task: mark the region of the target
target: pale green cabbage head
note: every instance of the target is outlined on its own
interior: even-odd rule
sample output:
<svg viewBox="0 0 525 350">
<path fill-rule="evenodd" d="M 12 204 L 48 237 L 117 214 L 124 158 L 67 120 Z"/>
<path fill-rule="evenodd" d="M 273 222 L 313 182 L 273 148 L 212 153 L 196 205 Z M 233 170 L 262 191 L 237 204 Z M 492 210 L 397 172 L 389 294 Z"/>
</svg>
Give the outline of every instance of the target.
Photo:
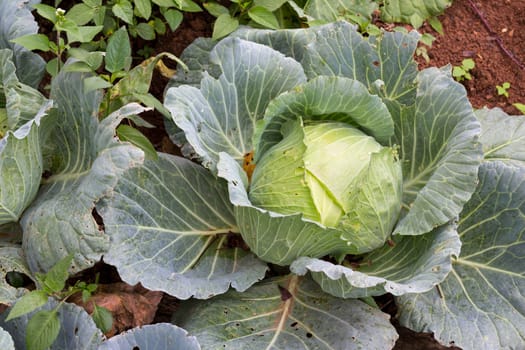
<svg viewBox="0 0 525 350">
<path fill-rule="evenodd" d="M 253 205 L 282 214 L 302 213 L 303 217 L 326 226 L 340 229 L 354 240 L 356 235 L 362 235 L 362 239 L 369 240 L 368 235 L 374 242 L 372 246 L 381 245 L 391 231 L 401 208 L 402 178 L 401 165 L 397 158 L 395 149 L 382 146 L 372 137 L 354 127 L 342 122 L 315 122 L 304 124 L 300 120 L 284 123 L 282 129 L 283 139 L 263 154 L 255 168 L 249 190 L 249 197 Z M 371 246 L 367 244 L 366 251 Z"/>
</svg>

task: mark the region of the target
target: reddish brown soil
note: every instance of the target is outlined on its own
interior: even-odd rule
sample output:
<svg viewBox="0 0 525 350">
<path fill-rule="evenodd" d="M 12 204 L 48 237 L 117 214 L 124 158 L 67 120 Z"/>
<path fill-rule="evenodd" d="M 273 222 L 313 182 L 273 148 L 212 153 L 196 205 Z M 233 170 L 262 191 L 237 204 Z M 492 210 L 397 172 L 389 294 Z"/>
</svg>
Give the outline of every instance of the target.
<svg viewBox="0 0 525 350">
<path fill-rule="evenodd" d="M 510 114 L 522 114 L 511 105 L 518 102 L 525 103 L 525 36 L 525 1 L 501 0 L 497 1 L 489 0 L 455 0 L 450 8 L 439 18 L 443 26 L 444 35 L 440 35 L 431 30 L 429 25 L 425 25 L 421 30 L 431 32 L 437 39 L 428 51 L 430 59 L 429 65 L 419 58 L 420 66 L 442 66 L 450 63 L 456 66 L 461 65 L 461 61 L 466 58 L 472 58 L 476 65 L 472 72 L 473 78 L 465 83 L 471 103 L 475 108 L 488 107 L 500 107 Z M 497 95 L 496 86 L 501 84 L 508 81 L 511 85 L 508 98 Z"/>
</svg>

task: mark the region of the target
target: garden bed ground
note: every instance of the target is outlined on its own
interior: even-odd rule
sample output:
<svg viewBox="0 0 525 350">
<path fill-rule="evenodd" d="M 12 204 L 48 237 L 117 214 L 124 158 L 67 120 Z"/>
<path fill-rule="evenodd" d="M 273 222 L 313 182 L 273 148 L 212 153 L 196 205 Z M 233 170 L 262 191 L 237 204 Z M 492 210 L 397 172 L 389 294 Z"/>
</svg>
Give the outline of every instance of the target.
<svg viewBox="0 0 525 350">
<path fill-rule="evenodd" d="M 444 35 L 438 35 L 427 24 L 420 30 L 431 33 L 437 38 L 432 47 L 428 49 L 429 63 L 421 57 L 417 57 L 421 69 L 428 66 L 459 65 L 464 58 L 473 58 L 476 65 L 472 72 L 473 79 L 464 83 L 472 104 L 475 108 L 488 107 L 500 107 L 510 114 L 520 114 L 511 104 L 519 102 L 525 103 L 525 39 L 525 32 L 521 29 L 525 24 L 525 2 L 508 0 L 500 1 L 482 0 L 478 1 L 458 0 L 439 18 L 443 25 Z M 199 36 L 211 36 L 211 25 L 214 19 L 205 13 L 187 13 L 183 22 L 178 30 L 157 39 L 153 44 L 154 53 L 169 52 L 180 55 L 183 49 Z M 399 326 L 400 339 L 395 349 L 401 350 L 422 349 L 446 349 L 434 341 L 431 335 L 416 333 Z M 170 142 L 164 130 L 162 117 L 153 112 L 145 117 L 159 128 L 143 130 L 158 149 L 165 152 L 176 153 L 176 148 Z M 165 321 L 176 307 L 176 300 L 166 296 L 159 305 L 156 321 Z M 167 79 L 156 73 L 152 85 L 152 93 L 161 98 Z M 506 82 L 510 82 L 509 97 L 498 96 L 496 86 Z M 392 298 L 383 300 L 385 311 L 395 315 L 395 306 Z M 145 44 L 135 40 L 134 46 Z M 105 266 L 106 272 L 111 271 L 109 267 Z M 133 301 L 127 300 L 127 305 Z"/>
</svg>

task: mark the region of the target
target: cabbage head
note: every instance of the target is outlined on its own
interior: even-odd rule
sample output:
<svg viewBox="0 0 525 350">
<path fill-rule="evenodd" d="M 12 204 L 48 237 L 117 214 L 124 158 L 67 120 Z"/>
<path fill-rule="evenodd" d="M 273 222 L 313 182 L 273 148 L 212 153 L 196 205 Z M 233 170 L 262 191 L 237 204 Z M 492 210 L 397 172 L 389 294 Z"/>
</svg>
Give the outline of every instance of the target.
<svg viewBox="0 0 525 350">
<path fill-rule="evenodd" d="M 394 148 L 381 146 L 375 139 L 349 124 L 338 122 L 321 122 L 304 124 L 300 122 L 286 122 L 282 127 L 283 139 L 261 156 L 254 171 L 249 190 L 249 197 L 253 205 L 282 214 L 302 213 L 303 217 L 319 223 L 325 226 L 338 228 L 350 239 L 355 236 L 372 237 L 374 242 L 359 250 L 369 250 L 383 244 L 387 234 L 391 232 L 401 207 L 402 179 L 401 167 Z"/>
</svg>

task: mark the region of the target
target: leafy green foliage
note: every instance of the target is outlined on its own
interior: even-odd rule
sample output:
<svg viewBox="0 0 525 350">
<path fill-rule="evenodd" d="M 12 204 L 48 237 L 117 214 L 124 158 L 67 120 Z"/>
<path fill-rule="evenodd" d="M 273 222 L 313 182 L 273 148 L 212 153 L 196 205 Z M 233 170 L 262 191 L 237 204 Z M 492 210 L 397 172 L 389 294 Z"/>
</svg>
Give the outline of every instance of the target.
<svg viewBox="0 0 525 350">
<path fill-rule="evenodd" d="M 27 324 L 27 331 L 26 345 L 29 350 L 44 350 L 50 347 L 58 336 L 60 328 L 60 322 L 58 318 L 56 310 L 41 310 L 34 314 Z"/>
<path fill-rule="evenodd" d="M 235 0 L 228 9 L 215 1 L 202 6 L 225 23 L 215 38 L 236 30 L 230 39 L 200 39 L 183 54 L 187 66 L 170 54 L 161 54 L 131 68 L 131 37 L 153 38 L 181 20 L 183 11 L 201 11 L 199 3 L 188 0 L 84 0 L 65 12 L 50 6 L 37 6 L 40 15 L 54 23 L 57 42 L 26 36 L 27 44 L 74 58 L 62 66 L 62 59 L 50 64 L 60 71 L 51 81 L 51 103 L 16 79 L 17 70 L 9 50 L 0 50 L 2 82 L 0 101 L 1 153 L 0 172 L 3 222 L 20 221 L 24 241 L 1 247 L 1 301 L 15 306 L 0 316 L 0 325 L 17 348 L 121 348 L 125 344 L 146 349 L 177 344 L 182 348 L 217 347 L 325 347 L 340 349 L 392 347 L 397 336 L 387 316 L 380 311 L 370 295 L 395 294 L 401 321 L 411 328 L 433 332 L 439 341 L 473 347 L 481 340 L 481 348 L 518 347 L 525 338 L 522 305 L 523 264 L 521 260 L 523 224 L 524 121 L 495 110 L 474 113 L 463 88 L 447 68 L 418 70 L 413 58 L 420 37 L 416 32 L 374 33 L 369 11 L 399 5 L 400 13 L 416 23 L 442 10 L 443 1 L 430 10 L 418 1 L 378 2 L 343 0 L 334 12 L 327 1 Z M 258 177 L 284 175 L 282 169 L 298 159 L 275 156 L 282 163 L 265 164 L 265 156 L 284 139 L 292 125 L 298 135 L 308 126 L 326 121 L 344 123 L 371 138 L 385 151 L 372 152 L 367 173 L 348 192 L 354 208 L 343 215 L 344 225 L 307 216 L 299 210 L 278 212 L 289 201 L 283 200 L 274 208 L 252 203 L 250 196 Z M 180 301 L 173 321 L 191 332 L 166 324 L 142 327 L 103 343 L 101 330 L 111 327 L 111 313 L 95 304 L 92 317 L 66 301 L 73 292 L 89 303 L 99 281 L 67 284 L 68 275 L 91 267 L 102 258 L 116 267 L 123 281 L 176 296 Z M 155 108 L 172 122 L 169 126 L 187 158 L 158 154 L 146 138 L 130 126 L 149 126 L 137 115 L 146 110 L 135 102 Z M 324 174 L 351 178 L 349 172 L 334 163 L 347 155 L 334 150 L 320 156 L 326 167 L 322 176 L 306 176 L 304 182 L 323 184 L 308 191 L 327 194 L 322 205 L 337 197 L 342 181 L 324 179 Z M 180 63 L 163 105 L 148 92 L 155 67 L 168 76 L 175 72 L 161 64 L 164 57 Z M 294 30 L 265 30 L 237 26 L 280 28 L 296 23 L 298 15 L 311 26 L 331 19 L 313 18 L 312 14 L 348 18 L 359 27 L 341 22 Z M 317 147 L 308 150 L 310 139 L 296 138 L 313 157 L 298 165 L 313 174 Z M 387 157 L 402 168 L 403 186 L 391 181 L 394 171 L 380 161 Z M 15 140 L 28 142 L 17 154 L 12 148 Z M 470 319 L 477 319 L 486 333 L 472 329 Z M 24 288 L 27 281 L 35 281 L 37 289 L 31 292 Z M 270 261 L 274 278 L 262 281 L 269 266 Z M 22 277 L 16 284 L 8 275 Z M 1 230 L 17 231 L 4 225 Z"/>
<path fill-rule="evenodd" d="M 507 98 L 509 97 L 509 93 L 508 90 L 510 87 L 510 83 L 508 82 L 503 82 L 502 85 L 497 85 L 496 88 L 497 92 L 499 96 L 504 96 Z"/>
<path fill-rule="evenodd" d="M 27 324 L 26 335 L 26 344 L 28 349 L 35 350 L 42 350 L 46 349 L 52 345 L 57 337 L 61 328 L 58 312 L 64 301 L 74 294 L 81 292 L 83 299 L 89 299 L 91 295 L 97 288 L 96 284 L 88 284 L 81 282 L 69 287 L 66 291 L 63 291 L 67 280 L 69 276 L 69 269 L 73 259 L 73 255 L 68 255 L 57 263 L 45 274 L 36 274 L 38 285 L 37 289 L 26 294 L 20 299 L 16 303 L 11 309 L 5 321 L 8 321 L 23 316 L 36 310 L 45 305 L 50 297 L 54 297 L 62 301 L 50 310 L 39 310 L 31 316 Z M 102 307 L 95 305 L 93 318 L 96 324 L 104 331 L 108 330 L 111 326 L 112 322 L 112 315 L 108 310 Z"/>
<path fill-rule="evenodd" d="M 470 80 L 472 79 L 471 70 L 475 68 L 475 62 L 472 58 L 468 58 L 463 60 L 460 66 L 454 66 L 453 69 L 452 74 L 455 79 L 460 82 L 464 80 Z"/>
<path fill-rule="evenodd" d="M 212 15 L 216 18 L 213 29 L 212 37 L 217 40 L 222 38 L 233 32 L 241 25 L 248 25 L 258 27 L 273 29 L 278 29 L 287 28 L 295 26 L 293 13 L 290 7 L 286 6 L 287 0 L 234 0 L 228 8 L 216 1 L 215 0 L 203 2 L 203 7 Z"/>
</svg>

